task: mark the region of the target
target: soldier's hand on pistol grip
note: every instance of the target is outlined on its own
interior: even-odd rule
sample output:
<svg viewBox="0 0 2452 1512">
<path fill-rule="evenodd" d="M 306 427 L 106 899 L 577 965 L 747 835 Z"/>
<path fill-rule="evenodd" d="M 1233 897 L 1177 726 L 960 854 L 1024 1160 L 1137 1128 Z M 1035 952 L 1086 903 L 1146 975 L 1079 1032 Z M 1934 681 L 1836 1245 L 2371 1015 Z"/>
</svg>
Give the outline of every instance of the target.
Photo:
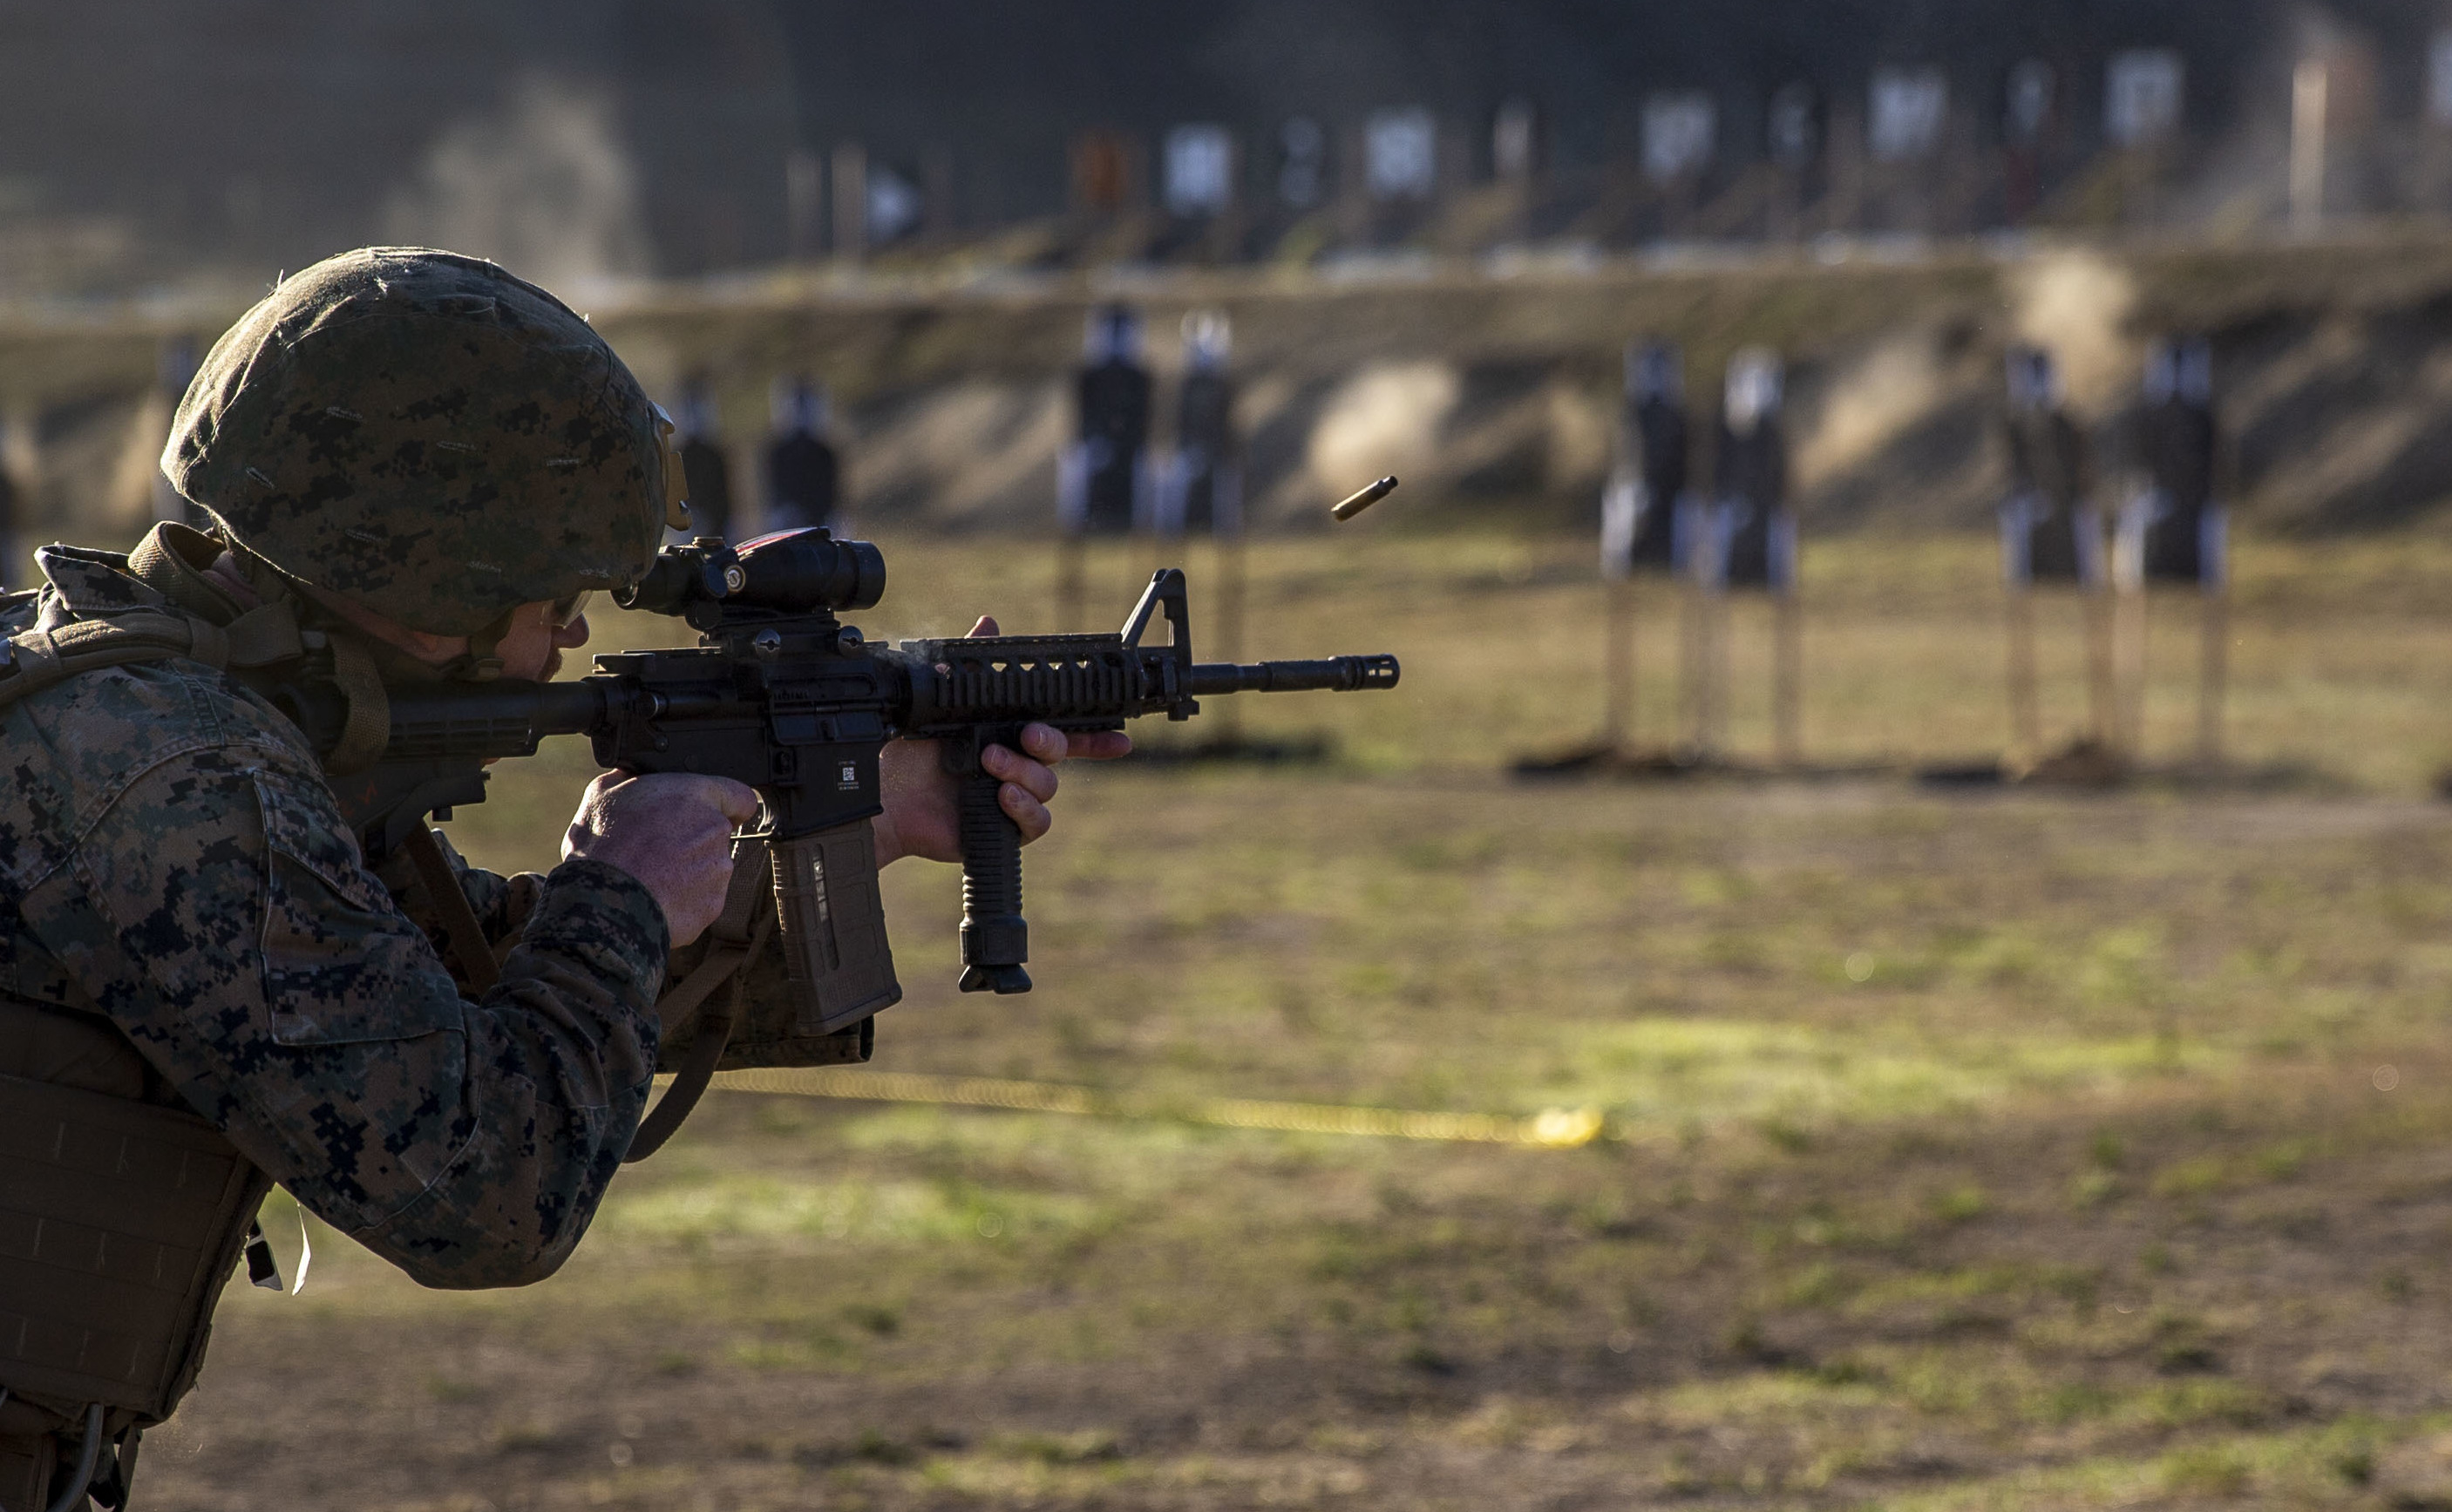
<svg viewBox="0 0 2452 1512">
<path fill-rule="evenodd" d="M 879 866 L 907 855 L 954 864 L 961 860 L 955 779 L 942 771 L 934 741 L 895 740 L 885 745 L 879 757 L 885 813 L 874 823 Z M 1108 760 L 1130 754 L 1132 739 L 1118 731 L 1068 735 L 1048 725 L 1034 722 L 1022 730 L 1023 753 L 990 744 L 982 753 L 981 767 L 1001 780 L 999 803 L 1018 827 L 1025 844 L 1045 835 L 1054 820 L 1046 805 L 1055 797 L 1059 782 L 1054 767 L 1065 759 Z M 994 618 L 981 617 L 968 634 L 973 637 L 992 637 L 1001 633 Z"/>
<path fill-rule="evenodd" d="M 643 885 L 662 909 L 674 949 L 694 941 L 720 916 L 733 872 L 731 846 L 734 831 L 756 820 L 761 806 L 754 789 L 731 778 L 691 774 L 639 775 L 606 771 L 590 783 L 564 836 L 563 855 L 587 857 L 621 869 Z"/>
</svg>

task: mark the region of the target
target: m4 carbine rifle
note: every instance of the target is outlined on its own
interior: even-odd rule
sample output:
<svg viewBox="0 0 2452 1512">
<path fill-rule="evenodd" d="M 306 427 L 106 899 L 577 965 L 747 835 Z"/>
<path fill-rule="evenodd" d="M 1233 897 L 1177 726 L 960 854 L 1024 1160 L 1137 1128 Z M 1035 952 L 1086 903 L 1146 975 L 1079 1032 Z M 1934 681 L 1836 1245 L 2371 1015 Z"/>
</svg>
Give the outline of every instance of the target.
<svg viewBox="0 0 2452 1512">
<path fill-rule="evenodd" d="M 663 550 L 641 582 L 615 597 L 622 606 L 679 616 L 702 633 L 699 646 L 597 656 L 594 673 L 569 681 L 443 684 L 387 689 L 388 740 L 375 765 L 332 783 L 371 865 L 401 846 L 432 815 L 484 799 L 484 762 L 533 754 L 544 736 L 586 734 L 600 765 L 640 773 L 697 773 L 737 778 L 759 791 L 799 1036 L 835 1034 L 900 1000 L 881 911 L 870 821 L 882 811 L 878 758 L 890 738 L 936 740 L 957 786 L 964 882 L 962 992 L 1028 992 L 1018 829 L 999 805 L 999 781 L 979 768 L 980 750 L 993 742 L 1018 750 L 1022 726 L 1040 721 L 1067 733 L 1112 731 L 1143 715 L 1188 719 L 1210 694 L 1394 688 L 1400 671 L 1392 655 L 1240 664 L 1193 661 L 1183 573 L 1158 571 L 1119 632 L 871 642 L 837 615 L 877 605 L 886 583 L 879 548 L 813 528 L 767 536 L 735 550 L 713 537 Z M 296 688 L 289 710 L 323 748 L 337 746 L 353 713 L 332 683 Z M 1172 632 L 1169 644 L 1146 644 L 1145 635 L 1161 616 Z"/>
</svg>

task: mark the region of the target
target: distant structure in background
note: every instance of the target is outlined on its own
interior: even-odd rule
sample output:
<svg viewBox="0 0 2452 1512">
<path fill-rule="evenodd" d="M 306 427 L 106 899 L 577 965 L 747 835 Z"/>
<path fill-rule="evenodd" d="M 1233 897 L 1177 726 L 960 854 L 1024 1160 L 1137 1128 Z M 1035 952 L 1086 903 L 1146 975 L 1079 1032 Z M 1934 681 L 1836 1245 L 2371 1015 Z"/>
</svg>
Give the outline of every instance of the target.
<svg viewBox="0 0 2452 1512">
<path fill-rule="evenodd" d="M 1797 521 L 1788 506 L 1789 451 L 1784 426 L 1784 364 L 1774 352 L 1749 347 L 1730 357 L 1725 378 L 1708 524 L 1694 547 L 1693 569 L 1699 585 L 1696 642 L 1703 675 L 1697 677 L 1696 748 L 1707 756 L 1717 754 L 1726 738 L 1730 654 L 1726 595 L 1731 589 L 1767 590 L 1774 604 L 1772 696 L 1775 755 L 1784 765 L 1798 756 L 1799 626 L 1796 600 Z"/>
<path fill-rule="evenodd" d="M 1094 310 L 1086 321 L 1082 365 L 1076 381 L 1077 440 L 1060 463 L 1059 514 L 1069 534 L 1121 536 L 1148 520 L 1150 482 L 1147 454 L 1152 416 L 1152 379 L 1142 362 L 1142 322 L 1137 310 L 1113 304 Z"/>
<path fill-rule="evenodd" d="M 1757 348 L 1739 352 L 1730 360 L 1714 473 L 1714 500 L 1710 575 L 1725 586 L 1787 592 L 1794 585 L 1795 524 L 1787 505 L 1789 456 L 1783 424 L 1784 365 L 1775 354 Z"/>
<path fill-rule="evenodd" d="M 1132 201 L 1136 187 L 1131 141 L 1121 132 L 1099 128 L 1077 134 L 1070 152 L 1073 208 L 1097 216 L 1114 215 Z"/>
<path fill-rule="evenodd" d="M 2159 340 L 2148 353 L 2137 419 L 2137 455 L 2146 486 L 2124 519 L 2125 533 L 2131 536 L 2132 573 L 2151 581 L 2202 584 L 2221 579 L 2225 518 L 2215 500 L 2219 433 L 2213 403 L 2210 343 L 2199 336 Z"/>
<path fill-rule="evenodd" d="M 1605 574 L 1617 578 L 1643 571 L 1670 573 L 1683 571 L 1697 524 L 1697 505 L 1689 488 L 1690 427 L 1685 401 L 1682 353 L 1673 345 L 1657 342 L 1631 343 L 1624 357 L 1624 392 L 1618 435 L 1618 456 L 1604 495 L 1603 557 Z"/>
<path fill-rule="evenodd" d="M 1771 202 L 1765 229 L 1768 236 L 1776 241 L 1796 241 L 1803 235 L 1806 206 L 1819 187 L 1815 176 L 1828 128 L 1821 98 L 1811 84 L 1793 79 L 1773 91 L 1765 120 L 1766 151 L 1774 174 Z"/>
<path fill-rule="evenodd" d="M 2005 357 L 2006 402 L 2001 428 L 2009 486 L 1999 511 L 2008 641 L 2007 677 L 2014 746 L 2019 759 L 2030 763 L 2043 753 L 2032 590 L 2040 586 L 2072 586 L 2082 594 L 2090 717 L 2086 738 L 2100 748 L 2111 738 L 2110 658 L 2101 589 L 2105 584 L 2102 520 L 2092 495 L 2092 469 L 2086 434 L 2066 409 L 2056 363 L 2047 350 L 2024 344 L 2011 346 Z"/>
<path fill-rule="evenodd" d="M 765 501 L 761 531 L 768 532 L 825 525 L 840 536 L 847 533 L 848 521 L 841 499 L 840 458 L 827 438 L 827 402 L 823 388 L 802 375 L 788 375 L 776 379 L 770 396 L 771 434 L 764 455 Z"/>
<path fill-rule="evenodd" d="M 2185 70 L 2181 55 L 2168 49 L 2147 49 L 2115 53 L 2106 65 L 2104 134 L 2112 146 L 2126 149 L 2162 146 L 2177 135 L 2182 126 Z"/>
<path fill-rule="evenodd" d="M 1398 0 L 1346 0 L 1310 21 L 1256 0 L 1182 9 L 1079 0 L 1060 23 L 969 0 L 905 0 L 889 41 L 848 0 L 636 0 L 620 7 L 395 6 L 379 35 L 338 24 L 307 0 L 264 0 L 242 9 L 155 5 L 132 31 L 107 7 L 56 7 L 40 41 L 0 56 L 0 173 L 12 206 L 0 293 L 122 293 L 203 274 L 257 278 L 332 245 L 509 226 L 498 254 L 587 227 L 577 277 L 692 277 L 830 256 L 849 265 L 909 238 L 1030 265 L 1262 262 L 1416 243 L 1462 255 L 1552 238 L 1598 247 L 1906 233 L 1944 237 L 2041 223 L 2076 231 L 2190 224 L 2280 227 L 2358 216 L 2452 216 L 2452 14 L 2413 0 L 2158 0 L 2150 5 L 1833 6 L 1827 0 L 1752 0 L 1745 6 L 1606 7 L 1550 0 L 1456 0 L 1433 26 Z M 1539 186 L 1513 213 L 1434 216 L 1473 182 Z M 1177 222 L 1232 214 L 1235 234 L 1191 237 Z M 264 83 L 234 104 L 210 82 L 238 75 Z M 567 200 L 506 188 L 569 184 Z"/>
<path fill-rule="evenodd" d="M 1164 142 L 1164 199 L 1167 209 L 1177 217 L 1193 218 L 1219 215 L 1232 208 L 1235 199 L 1236 154 L 1233 134 L 1224 126 L 1196 123 L 1171 128 Z"/>
<path fill-rule="evenodd" d="M 2157 339 L 2148 351 L 2139 403 L 2129 418 L 2127 442 L 2133 491 L 2122 509 L 2113 570 L 2123 601 L 2120 665 L 2124 709 L 2122 743 L 2132 756 L 2143 748 L 2146 668 L 2146 593 L 2152 583 L 2194 585 L 2201 595 L 2201 649 L 2198 757 L 2210 765 L 2222 756 L 2222 698 L 2226 678 L 2227 512 L 2220 498 L 2222 441 L 2214 401 L 2211 343 L 2200 336 Z"/>
<path fill-rule="evenodd" d="M 1636 732 L 1637 678 L 1634 579 L 1640 573 L 1665 578 L 1684 569 L 1689 545 L 1698 531 L 1700 510 L 1689 488 L 1690 442 L 1682 357 L 1677 347 L 1655 341 L 1629 344 L 1624 359 L 1624 393 L 1616 437 L 1616 459 L 1604 488 L 1601 531 L 1601 570 L 1609 589 L 1605 615 L 1603 745 L 1614 749 L 1633 741 Z"/>
<path fill-rule="evenodd" d="M 139 443 L 148 445 L 150 456 L 158 456 L 168 436 L 171 419 L 200 365 L 196 343 L 188 335 L 176 335 L 163 341 L 157 354 L 155 395 L 141 412 L 148 434 Z M 157 463 L 149 471 L 153 517 L 158 520 L 182 522 L 199 529 L 209 529 L 212 521 L 201 508 L 178 494 Z"/>
<path fill-rule="evenodd" d="M 1948 91 L 1947 77 L 1938 68 L 1883 68 L 1874 71 L 1869 88 L 1867 144 L 1869 156 L 1879 164 L 1916 162 L 1931 156 L 1941 140 L 1948 114 Z"/>
<path fill-rule="evenodd" d="M 1190 532 L 1234 537 L 1242 534 L 1242 507 L 1239 447 L 1234 422 L 1235 385 L 1229 372 L 1232 340 L 1231 323 L 1221 311 L 1196 311 L 1185 316 L 1182 328 L 1185 370 L 1178 385 L 1172 453 L 1159 481 L 1154 521 L 1158 534 L 1169 538 Z"/>
<path fill-rule="evenodd" d="M 1154 520 L 1154 480 L 1148 455 L 1153 404 L 1152 379 L 1142 361 L 1142 320 L 1137 311 L 1121 304 L 1096 307 L 1086 316 L 1082 364 L 1076 377 L 1077 439 L 1059 455 L 1058 476 L 1058 624 L 1068 630 L 1078 627 L 1081 602 L 1081 542 L 1087 537 L 1119 537 Z"/>
<path fill-rule="evenodd" d="M 2049 62 L 2027 57 L 2011 67 L 2005 90 L 2002 120 L 2003 187 L 2003 220 L 2011 226 L 2024 224 L 2039 206 L 2053 147 L 2060 131 L 2059 74 Z"/>
<path fill-rule="evenodd" d="M 1214 591 L 1216 609 L 1215 638 L 1207 654 L 1223 660 L 1241 660 L 1247 580 L 1240 439 L 1235 422 L 1236 386 L 1231 375 L 1232 325 L 1223 311 L 1196 310 L 1184 316 L 1181 328 L 1185 366 L 1177 387 L 1172 451 L 1158 483 L 1154 520 L 1160 542 L 1178 541 L 1189 532 L 1212 537 L 1218 571 Z M 1231 701 L 1221 712 L 1217 744 L 1230 747 L 1241 739 L 1240 719 Z"/>
<path fill-rule="evenodd" d="M 1717 150 L 1718 105 L 1711 95 L 1697 90 L 1657 93 L 1646 99 L 1643 114 L 1643 164 L 1646 177 L 1657 186 L 1668 187 L 1687 182 L 1709 167 Z"/>
<path fill-rule="evenodd" d="M 1433 112 L 1418 106 L 1376 111 L 1367 118 L 1364 132 L 1364 179 L 1372 199 L 1380 202 L 1429 202 L 1437 190 L 1437 133 Z"/>
<path fill-rule="evenodd" d="M 1529 184 L 1542 172 L 1545 147 L 1540 112 L 1532 101 L 1517 96 L 1500 105 L 1492 119 L 1492 166 L 1493 178 L 1499 183 L 1519 186 Z"/>
<path fill-rule="evenodd" d="M 722 447 L 717 409 L 711 389 L 704 377 L 695 377 L 684 383 L 676 419 L 694 536 L 731 538 L 734 522 L 734 503 L 729 466 Z"/>
<path fill-rule="evenodd" d="M 1308 116 L 1295 116 L 1285 122 L 1278 133 L 1278 157 L 1275 180 L 1277 201 L 1287 209 L 1305 212 L 1318 206 L 1324 198 L 1327 183 L 1327 134 L 1317 120 Z"/>
</svg>

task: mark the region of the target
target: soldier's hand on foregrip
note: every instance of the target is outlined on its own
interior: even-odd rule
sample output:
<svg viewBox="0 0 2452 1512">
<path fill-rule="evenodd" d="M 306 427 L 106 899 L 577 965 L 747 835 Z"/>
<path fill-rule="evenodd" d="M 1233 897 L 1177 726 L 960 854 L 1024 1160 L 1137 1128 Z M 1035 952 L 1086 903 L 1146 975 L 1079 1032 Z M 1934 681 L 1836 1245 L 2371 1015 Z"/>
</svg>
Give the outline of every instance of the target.
<svg viewBox="0 0 2452 1512">
<path fill-rule="evenodd" d="M 754 789 L 730 778 L 690 774 L 638 775 L 607 771 L 590 783 L 564 836 L 564 857 L 582 856 L 620 868 L 643 885 L 662 909 L 674 948 L 695 941 L 721 914 L 732 873 L 732 840 L 735 831 L 756 820 L 761 806 Z"/>
<path fill-rule="evenodd" d="M 1130 754 L 1131 738 L 1121 732 L 1077 733 L 1068 735 L 1043 723 L 1031 723 L 1019 732 L 1019 753 L 1002 744 L 991 744 L 981 752 L 981 768 L 1001 781 L 998 795 L 999 807 L 1019 828 L 1024 845 L 1042 837 L 1053 825 L 1053 817 L 1047 806 L 1058 791 L 1059 779 L 1054 766 L 1065 760 L 1108 760 Z"/>
<path fill-rule="evenodd" d="M 948 863 L 963 859 L 957 774 L 945 770 L 934 741 L 894 740 L 882 750 L 880 760 L 884 811 L 874 825 L 877 858 L 880 867 L 907 855 Z M 1055 766 L 1067 759 L 1110 760 L 1131 753 L 1132 739 L 1122 732 L 1064 733 L 1043 723 L 1023 726 L 1016 748 L 992 741 L 980 754 L 978 766 L 996 779 L 997 805 L 1018 828 L 1024 845 L 1046 835 L 1054 822 L 1048 807 L 1059 787 Z M 999 633 L 996 620 L 982 616 L 969 635 L 991 636 Z"/>
<path fill-rule="evenodd" d="M 1129 755 L 1133 747 L 1130 736 L 1122 732 L 1063 733 L 1045 723 L 1030 723 L 1022 728 L 1014 746 L 992 742 L 981 751 L 980 767 L 1002 782 L 997 797 L 999 807 L 1018 827 L 1023 845 L 1043 837 L 1053 825 L 1053 816 L 1045 805 L 1052 801 L 1060 783 L 1054 767 L 1064 760 L 1111 760 Z M 998 636 L 1001 630 L 993 617 L 981 617 L 968 634 L 976 637 Z"/>
</svg>

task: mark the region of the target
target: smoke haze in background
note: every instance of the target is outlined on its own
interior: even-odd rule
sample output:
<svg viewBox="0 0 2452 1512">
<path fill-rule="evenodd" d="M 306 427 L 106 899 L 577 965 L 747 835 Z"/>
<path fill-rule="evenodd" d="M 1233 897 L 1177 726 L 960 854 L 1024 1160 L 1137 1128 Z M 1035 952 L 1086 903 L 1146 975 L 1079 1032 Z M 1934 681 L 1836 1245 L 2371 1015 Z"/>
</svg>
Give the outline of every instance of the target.
<svg viewBox="0 0 2452 1512">
<path fill-rule="evenodd" d="M 1925 419 L 1948 397 L 1930 333 L 1919 329 L 1881 341 L 1856 360 L 1843 364 L 1825 386 L 1823 402 L 1802 427 L 1793 447 L 1795 485 L 1809 492 L 1864 462 L 1911 426 Z"/>
<path fill-rule="evenodd" d="M 2132 279 L 2126 270 L 2098 253 L 2064 251 L 2041 255 L 2009 271 L 2010 324 L 2015 340 L 2051 350 L 2069 399 L 2079 410 L 2098 416 L 2109 409 L 2123 392 L 2135 386 L 2139 348 L 2126 330 L 2136 296 Z"/>
<path fill-rule="evenodd" d="M 652 264 L 634 168 L 621 137 L 614 107 L 603 88 L 538 74 L 517 81 L 501 109 L 466 116 L 445 130 L 411 181 L 395 192 L 384 209 L 384 237 L 397 244 L 439 246 L 489 258 L 572 300 L 602 291 L 607 280 L 645 274 Z"/>
<path fill-rule="evenodd" d="M 1438 459 L 1440 432 L 1460 394 L 1460 381 L 1454 369 L 1437 362 L 1371 364 L 1350 378 L 1330 398 L 1309 438 L 1307 456 L 1312 483 L 1325 501 L 1337 498 L 1382 475 L 1419 478 Z"/>
</svg>

